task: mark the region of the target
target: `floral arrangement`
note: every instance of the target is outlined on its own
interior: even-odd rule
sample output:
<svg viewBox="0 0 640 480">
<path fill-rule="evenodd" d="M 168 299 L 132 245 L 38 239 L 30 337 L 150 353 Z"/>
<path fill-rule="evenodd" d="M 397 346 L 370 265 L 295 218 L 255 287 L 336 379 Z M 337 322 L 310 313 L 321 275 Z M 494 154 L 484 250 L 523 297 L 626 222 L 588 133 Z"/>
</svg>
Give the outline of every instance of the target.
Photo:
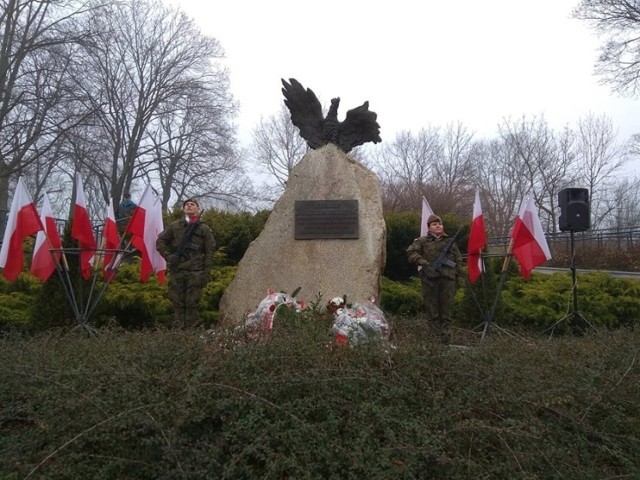
<svg viewBox="0 0 640 480">
<path fill-rule="evenodd" d="M 386 341 L 389 337 L 389 325 L 382 311 L 375 303 L 376 299 L 372 298 L 362 303 L 348 304 L 346 296 L 332 298 L 326 305 L 326 311 L 333 316 L 332 330 L 337 345 L 348 345 L 353 346 L 363 342 L 375 339 Z M 296 296 L 298 289 L 291 295 L 284 292 L 276 292 L 270 289 L 255 311 L 246 313 L 243 328 L 251 339 L 258 332 L 272 332 L 275 317 L 278 310 L 281 306 L 294 310 L 299 313 L 306 307 L 304 301 L 298 300 Z"/>
<path fill-rule="evenodd" d="M 336 307 L 334 311 L 334 321 L 332 329 L 335 335 L 337 345 L 354 345 L 373 338 L 388 339 L 389 335 L 389 325 L 381 309 L 371 300 L 365 302 L 361 304 L 357 303 L 351 306 L 346 303 L 346 298 L 336 297 L 329 302 L 328 309 Z M 343 299 L 343 303 L 338 301 Z"/>
<path fill-rule="evenodd" d="M 279 306 L 283 305 L 298 312 L 305 308 L 304 301 L 296 299 L 295 295 L 299 290 L 298 288 L 292 296 L 284 292 L 276 292 L 269 289 L 266 296 L 259 304 L 257 308 L 254 312 L 248 312 L 245 317 L 245 327 L 257 330 L 262 330 L 268 332 L 272 331 L 274 318 L 277 310 Z"/>
<path fill-rule="evenodd" d="M 333 315 L 336 315 L 337 311 L 346 307 L 347 307 L 346 296 L 342 297 L 335 297 L 329 301 L 326 307 L 327 311 L 328 312 Z"/>
</svg>

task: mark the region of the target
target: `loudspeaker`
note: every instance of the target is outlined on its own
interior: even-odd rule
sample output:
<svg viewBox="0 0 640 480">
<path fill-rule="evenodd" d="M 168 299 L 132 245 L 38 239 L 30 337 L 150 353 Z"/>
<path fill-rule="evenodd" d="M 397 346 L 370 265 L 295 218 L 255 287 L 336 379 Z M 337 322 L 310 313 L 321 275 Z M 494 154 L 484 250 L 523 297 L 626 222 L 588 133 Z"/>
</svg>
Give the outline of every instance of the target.
<svg viewBox="0 0 640 480">
<path fill-rule="evenodd" d="M 558 193 L 558 202 L 561 212 L 559 219 L 559 229 L 562 231 L 584 231 L 590 229 L 590 217 L 589 190 L 585 188 L 565 188 Z"/>
</svg>

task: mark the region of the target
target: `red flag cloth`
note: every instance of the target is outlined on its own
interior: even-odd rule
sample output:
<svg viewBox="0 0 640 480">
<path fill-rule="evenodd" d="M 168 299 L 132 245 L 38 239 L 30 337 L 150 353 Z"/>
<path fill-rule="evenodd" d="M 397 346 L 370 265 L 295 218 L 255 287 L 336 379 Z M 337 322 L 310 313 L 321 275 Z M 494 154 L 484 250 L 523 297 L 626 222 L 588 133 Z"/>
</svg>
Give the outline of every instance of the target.
<svg viewBox="0 0 640 480">
<path fill-rule="evenodd" d="M 147 185 L 138 204 L 134 210 L 132 217 L 125 231 L 132 235 L 132 243 L 142 254 L 140 277 L 141 282 L 146 282 L 150 273 L 155 272 L 160 283 L 164 283 L 165 279 L 164 273 L 166 269 L 166 263 L 164 259 L 158 252 L 156 248 L 156 241 L 159 235 L 163 230 L 163 226 L 161 208 L 159 199 L 155 197 L 149 185 Z"/>
<path fill-rule="evenodd" d="M 37 235 L 30 270 L 31 274 L 35 276 L 44 282 L 51 276 L 60 260 L 62 244 L 58 231 L 56 221 L 53 215 L 47 192 L 44 192 L 43 201 L 40 218 L 45 230 L 39 231 Z M 57 251 L 51 251 L 51 249 L 57 249 Z"/>
<path fill-rule="evenodd" d="M 537 266 L 541 265 L 552 258 L 538 215 L 538 211 L 534 203 L 533 198 L 528 197 L 523 203 L 519 213 L 516 218 L 511 237 L 513 241 L 513 247 L 512 251 L 520 265 L 520 273 L 525 278 L 530 277 L 532 270 Z"/>
<path fill-rule="evenodd" d="M 14 281 L 22 271 L 24 263 L 23 241 L 26 237 L 34 234 L 43 228 L 35 205 L 31 199 L 22 178 L 19 178 L 11 206 L 5 229 L 2 246 L 0 250 L 0 267 L 3 268 L 3 276 L 10 281 Z"/>
<path fill-rule="evenodd" d="M 73 213 L 73 221 L 71 233 L 71 237 L 77 240 L 80 251 L 80 264 L 81 274 L 84 279 L 88 279 L 91 275 L 91 271 L 96 248 L 96 242 L 86 206 L 86 202 L 81 179 L 79 174 L 76 174 L 76 200 Z"/>
<path fill-rule="evenodd" d="M 119 258 L 113 250 L 119 249 L 120 240 L 117 225 L 115 218 L 113 203 L 113 199 L 111 199 L 107 211 L 103 231 L 103 237 L 105 253 L 104 255 L 103 272 L 104 279 L 107 281 L 112 281 L 115 275 L 118 264 Z"/>
<path fill-rule="evenodd" d="M 428 232 L 428 226 L 427 222 L 429 217 L 434 214 L 434 213 L 425 197 L 422 195 L 422 208 L 421 225 L 420 236 L 425 236 Z"/>
<path fill-rule="evenodd" d="M 486 234 L 479 193 L 479 189 L 476 189 L 475 198 L 473 209 L 473 214 L 468 244 L 468 275 L 471 283 L 475 283 L 484 271 L 484 267 L 482 257 L 482 253 L 487 243 Z"/>
</svg>

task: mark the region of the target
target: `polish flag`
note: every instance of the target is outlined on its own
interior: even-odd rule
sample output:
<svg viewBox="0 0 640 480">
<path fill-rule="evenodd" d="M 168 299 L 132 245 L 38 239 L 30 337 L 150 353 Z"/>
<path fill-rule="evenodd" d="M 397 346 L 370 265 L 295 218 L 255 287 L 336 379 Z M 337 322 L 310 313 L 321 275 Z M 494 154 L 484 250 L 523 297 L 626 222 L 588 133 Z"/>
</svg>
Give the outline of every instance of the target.
<svg viewBox="0 0 640 480">
<path fill-rule="evenodd" d="M 135 208 L 133 214 L 125 231 L 132 235 L 132 243 L 142 254 L 140 277 L 141 282 L 146 282 L 150 273 L 155 272 L 157 276 L 159 283 L 164 283 L 165 279 L 166 262 L 156 249 L 156 241 L 159 235 L 163 230 L 163 225 L 160 201 L 153 193 L 150 185 L 147 185 L 138 204 Z"/>
<path fill-rule="evenodd" d="M 532 271 L 535 267 L 543 264 L 552 258 L 539 218 L 537 209 L 535 205 L 532 197 L 527 197 L 521 206 L 520 211 L 515 221 L 511 236 L 513 243 L 513 254 L 520 264 L 520 273 L 525 278 L 530 277 Z"/>
<path fill-rule="evenodd" d="M 120 262 L 119 255 L 115 252 L 109 250 L 115 250 L 119 248 L 120 240 L 117 225 L 115 218 L 113 203 L 113 199 L 111 199 L 108 207 L 107 208 L 106 217 L 103 230 L 103 237 L 105 253 L 104 253 L 103 276 L 106 281 L 112 281 L 115 275 L 119 260 Z"/>
<path fill-rule="evenodd" d="M 471 283 L 475 283 L 484 271 L 484 266 L 482 257 L 482 253 L 487 243 L 486 234 L 478 187 L 476 190 L 471 227 L 468 242 L 468 275 Z"/>
<path fill-rule="evenodd" d="M 44 228 L 41 222 L 35 205 L 31 199 L 22 178 L 19 178 L 7 220 L 2 245 L 0 249 L 0 268 L 3 268 L 3 276 L 10 281 L 14 281 L 22 271 L 24 263 L 23 241 L 26 237 L 34 234 Z"/>
<path fill-rule="evenodd" d="M 86 206 L 86 202 L 80 175 L 76 173 L 76 202 L 74 206 L 73 217 L 73 221 L 71 233 L 71 237 L 77 240 L 80 251 L 80 266 L 82 277 L 87 280 L 90 277 L 96 248 L 96 242 Z"/>
<path fill-rule="evenodd" d="M 44 191 L 43 202 L 40 218 L 45 230 L 39 231 L 37 235 L 30 270 L 31 274 L 35 276 L 44 282 L 49 278 L 56 269 L 56 265 L 60 262 L 62 243 L 58 232 L 56 220 L 54 219 L 48 196 Z M 56 251 L 51 251 L 51 249 L 56 249 Z"/>
<path fill-rule="evenodd" d="M 425 197 L 422 195 L 422 210 L 421 225 L 420 236 L 426 236 L 428 232 L 428 220 L 429 216 L 433 215 L 434 213 Z"/>
</svg>

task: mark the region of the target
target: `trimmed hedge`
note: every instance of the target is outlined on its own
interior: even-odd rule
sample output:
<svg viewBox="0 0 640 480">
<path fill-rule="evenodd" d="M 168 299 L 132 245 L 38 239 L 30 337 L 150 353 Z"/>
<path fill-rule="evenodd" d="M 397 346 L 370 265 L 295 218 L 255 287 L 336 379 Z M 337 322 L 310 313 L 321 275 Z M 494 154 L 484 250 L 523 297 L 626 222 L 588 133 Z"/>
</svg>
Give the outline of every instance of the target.
<svg viewBox="0 0 640 480">
<path fill-rule="evenodd" d="M 584 328 L 611 329 L 637 326 L 640 319 L 640 281 L 614 278 L 602 273 L 578 274 L 578 299 L 579 313 L 588 321 L 588 325 L 572 325 L 572 281 L 570 273 L 557 273 L 550 275 L 534 273 L 528 281 L 518 277 L 516 266 L 511 266 L 498 301 L 493 321 L 501 326 L 536 331 L 547 329 L 557 323 L 555 331 L 564 332 L 580 327 Z M 115 324 L 125 328 L 136 329 L 169 325 L 172 311 L 166 295 L 166 286 L 159 285 L 153 275 L 145 285 L 138 281 L 139 266 L 136 262 L 122 266 L 115 281 L 110 285 L 90 321 L 96 327 Z M 65 296 L 58 281 L 54 279 L 43 286 L 35 279 L 27 275 L 22 275 L 12 285 L 0 277 L 0 331 L 13 329 L 34 332 L 62 326 L 70 327 L 75 325 Z M 475 285 L 458 290 L 454 313 L 458 327 L 471 328 L 483 322 L 495 300 L 502 262 L 495 259 L 489 262 L 489 272 Z M 416 276 L 407 282 L 396 282 L 382 277 L 380 305 L 386 315 L 416 315 L 422 311 L 421 283 Z M 216 325 L 220 298 L 232 280 L 237 267 L 226 266 L 213 268 L 211 280 L 205 288 L 200 306 L 203 323 L 208 328 Z M 325 304 L 329 299 L 303 299 L 308 303 Z"/>
</svg>

